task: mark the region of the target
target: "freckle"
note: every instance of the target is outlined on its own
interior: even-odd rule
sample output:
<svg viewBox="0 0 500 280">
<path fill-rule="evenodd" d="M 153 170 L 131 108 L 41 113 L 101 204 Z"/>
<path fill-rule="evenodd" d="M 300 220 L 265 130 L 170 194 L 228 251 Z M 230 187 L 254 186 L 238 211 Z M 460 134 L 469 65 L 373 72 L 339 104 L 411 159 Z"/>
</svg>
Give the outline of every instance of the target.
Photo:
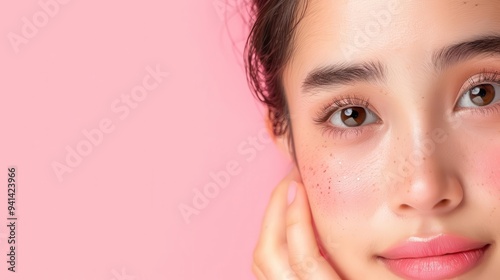
<svg viewBox="0 0 500 280">
<path fill-rule="evenodd" d="M 332 153 L 330 153 L 330 157 L 332 157 Z"/>
<path fill-rule="evenodd" d="M 323 172 L 324 174 L 326 172 L 326 168 Z"/>
</svg>

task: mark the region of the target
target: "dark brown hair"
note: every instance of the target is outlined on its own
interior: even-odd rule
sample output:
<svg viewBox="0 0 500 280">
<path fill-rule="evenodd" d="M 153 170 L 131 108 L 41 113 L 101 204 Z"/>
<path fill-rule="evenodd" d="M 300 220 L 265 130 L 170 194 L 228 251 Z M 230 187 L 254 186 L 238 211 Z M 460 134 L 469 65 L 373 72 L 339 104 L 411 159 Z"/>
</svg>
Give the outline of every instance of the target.
<svg viewBox="0 0 500 280">
<path fill-rule="evenodd" d="M 254 95 L 267 106 L 269 117 L 272 123 L 274 136 L 286 136 L 293 153 L 293 141 L 289 111 L 282 81 L 283 70 L 290 57 L 293 50 L 293 40 L 295 28 L 302 18 L 307 6 L 307 0 L 253 0 L 251 9 L 253 24 L 245 45 L 245 66 L 248 82 Z"/>
</svg>

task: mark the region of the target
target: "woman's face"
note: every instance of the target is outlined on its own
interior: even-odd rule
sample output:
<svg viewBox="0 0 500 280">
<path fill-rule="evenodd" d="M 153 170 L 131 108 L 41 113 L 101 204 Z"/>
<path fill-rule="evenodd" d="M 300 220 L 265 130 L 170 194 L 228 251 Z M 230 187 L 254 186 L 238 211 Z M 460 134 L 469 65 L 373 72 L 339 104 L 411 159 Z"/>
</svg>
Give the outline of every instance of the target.
<svg viewBox="0 0 500 280">
<path fill-rule="evenodd" d="M 459 274 L 466 279 L 492 279 L 500 274 L 500 135 L 500 0 L 452 0 L 426 1 L 388 0 L 354 1 L 310 0 L 304 17 L 296 31 L 292 56 L 284 72 L 284 85 L 291 114 L 291 122 L 298 166 L 309 197 L 314 220 L 323 247 L 339 274 L 349 279 L 397 279 L 401 278 L 433 279 L 454 277 Z M 463 251 L 446 257 L 423 258 L 429 255 L 442 255 L 453 251 Z M 388 253 L 389 249 L 403 245 L 409 246 Z M 491 244 L 478 250 L 463 252 L 487 244 Z"/>
</svg>

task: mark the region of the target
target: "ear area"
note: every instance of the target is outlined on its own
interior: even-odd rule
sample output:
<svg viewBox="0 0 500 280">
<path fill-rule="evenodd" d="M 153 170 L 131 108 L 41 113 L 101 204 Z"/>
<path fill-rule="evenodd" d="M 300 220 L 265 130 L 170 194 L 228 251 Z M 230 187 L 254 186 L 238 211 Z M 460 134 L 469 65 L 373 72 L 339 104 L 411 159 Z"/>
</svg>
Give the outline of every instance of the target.
<svg viewBox="0 0 500 280">
<path fill-rule="evenodd" d="M 273 124 L 269 116 L 269 114 L 266 114 L 266 116 L 265 120 L 267 132 L 273 141 L 274 143 L 285 157 L 289 160 L 293 160 L 291 147 L 290 147 L 288 142 L 287 135 L 285 134 L 278 136 L 274 135 Z"/>
</svg>

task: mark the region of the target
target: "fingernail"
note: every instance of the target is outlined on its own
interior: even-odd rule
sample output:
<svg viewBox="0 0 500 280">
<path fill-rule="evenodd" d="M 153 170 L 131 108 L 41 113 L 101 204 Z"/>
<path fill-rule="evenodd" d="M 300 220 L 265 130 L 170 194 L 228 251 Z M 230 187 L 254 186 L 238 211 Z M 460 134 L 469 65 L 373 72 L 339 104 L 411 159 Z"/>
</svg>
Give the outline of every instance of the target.
<svg viewBox="0 0 500 280">
<path fill-rule="evenodd" d="M 296 194 L 297 187 L 297 183 L 296 182 L 292 180 L 288 187 L 288 205 L 289 205 L 294 201 Z"/>
</svg>

